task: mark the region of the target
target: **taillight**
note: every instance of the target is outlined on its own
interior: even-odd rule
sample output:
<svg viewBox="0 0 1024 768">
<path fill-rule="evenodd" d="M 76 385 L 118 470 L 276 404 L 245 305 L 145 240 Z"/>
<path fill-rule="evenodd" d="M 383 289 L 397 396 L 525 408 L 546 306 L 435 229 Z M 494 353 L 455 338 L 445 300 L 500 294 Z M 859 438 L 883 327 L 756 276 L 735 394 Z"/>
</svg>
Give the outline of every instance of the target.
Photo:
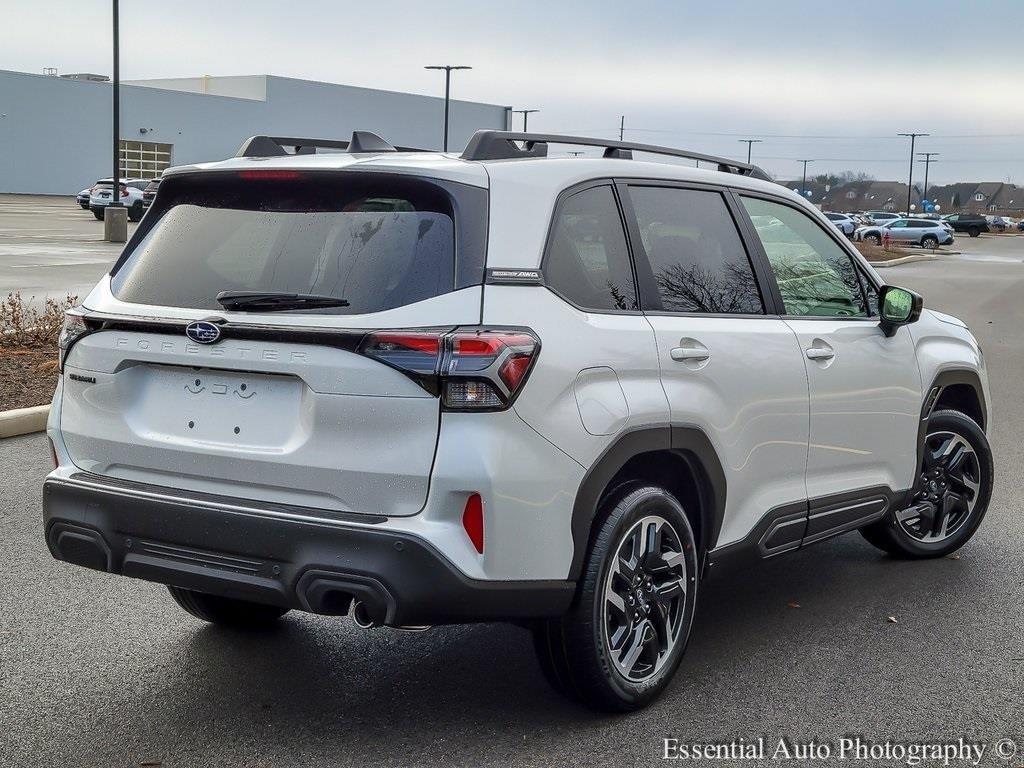
<svg viewBox="0 0 1024 768">
<path fill-rule="evenodd" d="M 305 176 L 301 171 L 282 169 L 253 169 L 251 170 L 243 170 L 238 172 L 238 178 L 245 180 L 297 180 Z"/>
<path fill-rule="evenodd" d="M 494 330 L 462 331 L 450 335 L 450 352 L 443 370 L 442 403 L 449 408 L 463 410 L 487 410 L 507 408 L 522 386 L 539 349 L 539 343 L 533 335 L 518 331 L 510 332 Z"/>
<path fill-rule="evenodd" d="M 463 329 L 448 333 L 427 331 L 383 331 L 367 334 L 358 349 L 361 353 L 411 375 L 432 392 L 441 396 L 444 407 L 450 410 L 502 410 L 509 407 L 523 386 L 540 348 L 539 341 L 531 332 L 520 330 L 477 329 Z"/>
<path fill-rule="evenodd" d="M 69 309 L 65 312 L 63 325 L 58 338 L 59 365 L 62 370 L 68 352 L 75 341 L 83 335 L 89 332 L 89 328 L 84 317 L 83 311 L 78 307 Z"/>
<path fill-rule="evenodd" d="M 127 197 L 128 195 L 128 189 L 125 185 L 121 185 L 120 192 L 120 196 L 123 197 Z"/>
</svg>

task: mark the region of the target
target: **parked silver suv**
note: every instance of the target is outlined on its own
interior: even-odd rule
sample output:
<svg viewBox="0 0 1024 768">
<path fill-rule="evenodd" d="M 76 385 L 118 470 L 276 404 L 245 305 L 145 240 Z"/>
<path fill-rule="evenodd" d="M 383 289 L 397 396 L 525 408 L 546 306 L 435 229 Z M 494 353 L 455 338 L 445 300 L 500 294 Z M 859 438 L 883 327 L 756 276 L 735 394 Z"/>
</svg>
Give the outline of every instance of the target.
<svg viewBox="0 0 1024 768">
<path fill-rule="evenodd" d="M 931 249 L 943 245 L 948 245 L 954 242 L 953 232 L 940 221 L 921 218 L 896 218 L 883 224 L 858 228 L 854 234 L 854 239 L 878 245 L 888 236 L 895 243 L 912 244 Z"/>
<path fill-rule="evenodd" d="M 756 579 L 756 564 L 854 529 L 894 557 L 937 558 L 967 543 L 984 518 L 992 487 L 987 378 L 980 348 L 961 320 L 923 308 L 920 296 L 884 282 L 820 212 L 749 164 L 679 150 L 586 138 L 483 131 L 459 155 L 398 150 L 372 134 L 358 133 L 348 142 L 253 137 L 233 160 L 169 169 L 151 206 L 112 270 L 67 318 L 61 339 L 61 376 L 47 428 L 56 466 L 43 485 L 44 536 L 54 557 L 78 565 L 166 584 L 178 605 L 203 620 L 240 627 L 266 625 L 293 610 L 350 616 L 360 627 L 402 627 L 472 621 L 512 621 L 531 627 L 542 668 L 556 689 L 593 707 L 620 711 L 643 707 L 668 685 L 684 654 L 703 578 L 734 565 Z M 604 157 L 547 158 L 549 144 L 596 145 Z M 666 156 L 698 159 L 718 170 L 657 161 Z"/>
</svg>

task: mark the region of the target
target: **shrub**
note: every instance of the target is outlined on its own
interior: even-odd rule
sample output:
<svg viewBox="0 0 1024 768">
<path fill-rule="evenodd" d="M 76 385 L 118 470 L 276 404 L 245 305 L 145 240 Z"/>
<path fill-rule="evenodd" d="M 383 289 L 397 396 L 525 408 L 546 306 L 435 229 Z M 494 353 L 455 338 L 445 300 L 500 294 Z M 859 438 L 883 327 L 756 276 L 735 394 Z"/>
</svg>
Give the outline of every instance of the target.
<svg viewBox="0 0 1024 768">
<path fill-rule="evenodd" d="M 62 327 L 65 310 L 78 304 L 78 297 L 69 295 L 59 301 L 48 297 L 41 307 L 33 303 L 34 296 L 27 300 L 23 299 L 20 292 L 12 292 L 0 305 L 0 347 L 38 349 L 55 347 Z"/>
</svg>

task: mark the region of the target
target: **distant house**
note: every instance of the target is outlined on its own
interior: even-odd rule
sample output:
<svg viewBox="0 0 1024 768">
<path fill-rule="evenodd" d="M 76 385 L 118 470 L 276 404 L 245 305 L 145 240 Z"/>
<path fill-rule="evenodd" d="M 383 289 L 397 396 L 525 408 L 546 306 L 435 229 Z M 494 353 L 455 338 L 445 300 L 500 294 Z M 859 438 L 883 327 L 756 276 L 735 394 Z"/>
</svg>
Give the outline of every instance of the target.
<svg viewBox="0 0 1024 768">
<path fill-rule="evenodd" d="M 845 212 L 879 210 L 884 211 L 905 211 L 907 206 L 907 187 L 905 183 L 889 181 L 859 181 L 831 186 L 808 181 L 806 186 L 811 193 L 807 200 L 827 211 Z M 944 185 L 930 185 L 924 198 L 939 206 L 942 213 L 966 212 L 1019 214 L 1024 211 L 1024 187 L 1002 182 L 972 182 Z M 921 189 L 916 183 L 910 200 L 917 213 L 922 211 L 922 198 Z M 800 180 L 782 183 L 790 190 L 799 190 Z"/>
<path fill-rule="evenodd" d="M 1018 212 L 1024 209 L 1024 187 L 1002 182 L 984 182 L 980 183 L 960 183 L 942 186 L 934 186 L 929 189 L 930 198 L 945 212 L 953 212 L 964 211 L 981 213 Z"/>
</svg>

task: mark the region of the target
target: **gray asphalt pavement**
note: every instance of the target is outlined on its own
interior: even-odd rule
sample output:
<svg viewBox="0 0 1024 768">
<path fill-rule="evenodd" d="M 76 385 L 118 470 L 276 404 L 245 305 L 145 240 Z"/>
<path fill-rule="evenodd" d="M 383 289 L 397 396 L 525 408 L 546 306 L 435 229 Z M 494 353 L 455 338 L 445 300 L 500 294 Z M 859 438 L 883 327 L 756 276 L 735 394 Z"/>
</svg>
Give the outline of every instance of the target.
<svg viewBox="0 0 1024 768">
<path fill-rule="evenodd" d="M 23 297 L 41 300 L 46 297 L 61 299 L 70 294 L 83 298 L 118 257 L 123 246 L 103 241 L 103 222 L 96 220 L 91 212 L 81 209 L 72 197 L 13 195 L 0 195 L 0 294 L 19 290 Z M 135 224 L 129 222 L 129 233 L 134 232 Z"/>
<path fill-rule="evenodd" d="M 997 464 L 997 484 L 986 522 L 957 559 L 905 563 L 884 557 L 853 533 L 745 572 L 713 577 L 703 585 L 691 646 L 673 685 L 650 710 L 623 717 L 596 716 L 565 702 L 545 686 L 525 630 L 495 625 L 445 628 L 416 634 L 387 630 L 361 631 L 345 620 L 291 613 L 279 630 L 250 636 L 213 628 L 183 613 L 157 585 L 97 573 L 51 560 L 42 539 L 40 520 L 41 484 L 50 464 L 44 438 L 34 435 L 0 443 L 0 766 L 348 766 L 449 765 L 459 766 L 650 765 L 659 762 L 665 737 L 711 742 L 735 739 L 831 743 L 853 733 L 875 742 L 972 741 L 990 745 L 982 765 L 1024 766 L 1024 452 L 1021 447 L 1024 356 L 1024 238 L 1007 238 L 967 255 L 885 269 L 885 280 L 923 292 L 926 304 L 964 317 L 979 337 L 989 364 L 995 410 L 991 433 Z M 1009 736 L 1021 746 L 1016 761 L 997 760 L 992 744 Z M 900 761 L 868 760 L 860 765 L 899 765 Z"/>
</svg>

